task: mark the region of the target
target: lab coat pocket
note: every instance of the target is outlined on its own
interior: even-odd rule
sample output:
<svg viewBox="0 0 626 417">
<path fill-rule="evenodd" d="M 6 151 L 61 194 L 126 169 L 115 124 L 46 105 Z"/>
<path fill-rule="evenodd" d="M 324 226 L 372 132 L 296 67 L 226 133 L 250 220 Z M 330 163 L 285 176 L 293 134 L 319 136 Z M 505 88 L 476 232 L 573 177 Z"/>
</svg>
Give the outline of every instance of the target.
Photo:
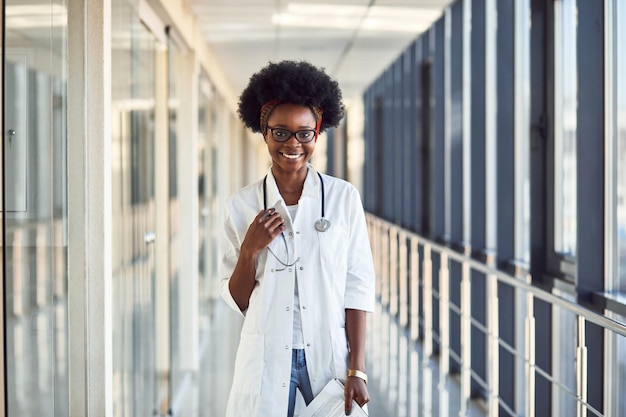
<svg viewBox="0 0 626 417">
<path fill-rule="evenodd" d="M 332 336 L 333 338 L 332 342 L 333 346 L 333 359 L 335 370 L 335 377 L 344 380 L 348 369 L 348 344 L 346 330 L 343 326 L 335 329 Z"/>
<path fill-rule="evenodd" d="M 348 230 L 345 226 L 337 224 L 338 225 L 333 225 L 325 232 L 317 232 L 320 248 L 321 265 L 329 265 L 337 267 L 345 266 L 347 263 L 347 254 L 349 239 Z"/>
<path fill-rule="evenodd" d="M 264 365 L 263 357 L 264 345 L 264 335 L 260 333 L 242 332 L 235 364 L 233 391 L 242 394 L 249 395 L 251 399 L 257 397 L 261 391 L 261 384 Z"/>
</svg>

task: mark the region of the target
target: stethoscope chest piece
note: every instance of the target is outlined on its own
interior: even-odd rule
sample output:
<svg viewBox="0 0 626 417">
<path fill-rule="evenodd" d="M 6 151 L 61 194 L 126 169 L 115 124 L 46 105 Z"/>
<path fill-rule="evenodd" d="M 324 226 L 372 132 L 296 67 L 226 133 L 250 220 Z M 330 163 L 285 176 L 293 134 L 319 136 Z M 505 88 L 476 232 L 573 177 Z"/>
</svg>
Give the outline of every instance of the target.
<svg viewBox="0 0 626 417">
<path fill-rule="evenodd" d="M 315 229 L 320 232 L 325 232 L 330 228 L 331 224 L 327 219 L 323 218 L 321 218 L 315 222 Z"/>
</svg>

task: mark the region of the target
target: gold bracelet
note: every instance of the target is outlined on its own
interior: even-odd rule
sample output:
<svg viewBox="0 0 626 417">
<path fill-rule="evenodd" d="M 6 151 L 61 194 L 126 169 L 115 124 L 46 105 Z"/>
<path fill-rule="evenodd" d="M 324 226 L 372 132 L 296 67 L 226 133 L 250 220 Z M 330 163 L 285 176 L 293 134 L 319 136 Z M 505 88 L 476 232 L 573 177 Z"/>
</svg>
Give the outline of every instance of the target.
<svg viewBox="0 0 626 417">
<path fill-rule="evenodd" d="M 355 370 L 349 369 L 347 373 L 347 377 L 356 377 L 362 379 L 367 385 L 368 379 L 367 374 L 359 370 Z"/>
</svg>

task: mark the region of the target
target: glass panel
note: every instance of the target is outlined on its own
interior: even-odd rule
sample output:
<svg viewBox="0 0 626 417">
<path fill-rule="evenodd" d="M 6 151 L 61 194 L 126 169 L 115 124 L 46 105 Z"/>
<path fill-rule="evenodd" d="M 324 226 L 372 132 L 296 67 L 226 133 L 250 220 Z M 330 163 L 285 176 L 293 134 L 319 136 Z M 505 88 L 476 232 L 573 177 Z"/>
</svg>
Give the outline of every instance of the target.
<svg viewBox="0 0 626 417">
<path fill-rule="evenodd" d="M 618 233 L 617 238 L 618 281 L 615 289 L 626 294 L 626 26 L 622 23 L 626 21 L 626 3 L 622 1 L 615 1 L 615 17 L 613 26 L 616 37 L 614 45 L 615 49 L 615 64 L 614 73 L 616 77 L 615 84 L 616 110 L 617 160 L 617 208 L 616 212 Z"/>
<path fill-rule="evenodd" d="M 614 38 L 614 57 L 615 91 L 614 96 L 616 100 L 615 106 L 617 147 L 617 176 L 616 180 L 617 186 L 616 212 L 617 222 L 617 280 L 614 284 L 614 289 L 622 293 L 626 293 L 626 26 L 622 23 L 626 21 L 626 2 L 619 0 L 615 0 L 613 10 L 615 15 L 613 20 Z M 611 385 L 609 392 L 620 393 L 626 392 L 626 337 L 613 335 L 609 337 L 609 348 L 611 353 L 607 362 L 609 370 Z M 612 395 L 610 399 L 609 410 L 611 415 L 626 415 L 626 395 Z M 626 323 L 626 316 L 612 315 L 615 320 Z M 622 302 L 626 301 L 622 297 Z"/>
<path fill-rule="evenodd" d="M 554 304 L 552 308 L 553 314 L 553 327 L 558 330 L 553 333 L 552 354 L 552 358 L 558 358 L 553 361 L 552 377 L 555 379 L 552 385 L 552 415 L 565 416 L 576 416 L 576 367 L 573 365 L 576 363 L 577 319 L 576 315 L 569 311 Z M 575 299 L 569 294 L 555 289 L 553 292 L 558 296 L 569 300 L 575 303 Z"/>
<path fill-rule="evenodd" d="M 2 47 L 5 55 L 2 70 L 6 82 L 2 106 L 4 122 L 3 143 L 4 164 L 1 169 L 4 180 L 2 218 L 6 231 L 2 243 L 3 259 L 2 276 L 5 286 L 3 297 L 5 335 L 7 416 L 12 417 L 68 416 L 67 285 L 67 239 L 66 164 L 67 4 L 64 0 L 31 2 L 27 7 L 19 0 L 5 0 L 6 29 Z"/>
<path fill-rule="evenodd" d="M 179 207 L 177 165 L 178 143 L 178 113 L 180 96 L 178 63 L 180 58 L 180 54 L 173 41 L 169 37 L 168 58 L 168 88 L 169 94 L 168 101 L 169 123 L 169 151 L 168 155 L 169 165 L 169 174 L 170 234 L 169 238 L 170 254 L 170 269 L 171 291 L 170 295 L 171 353 L 171 366 L 170 381 L 172 389 L 172 397 L 176 396 L 177 390 L 181 385 L 184 374 L 181 365 L 181 351 L 180 346 L 182 338 L 182 330 L 180 314 L 180 262 L 179 225 Z"/>
<path fill-rule="evenodd" d="M 211 227 L 209 201 L 208 164 L 210 112 L 210 98 L 212 94 L 212 88 L 207 76 L 201 72 L 198 85 L 198 190 L 199 240 L 198 255 L 199 285 L 198 292 L 200 313 L 199 318 L 200 331 L 198 340 L 202 342 L 209 329 L 211 309 L 210 296 L 210 283 L 212 278 L 209 254 L 210 236 Z"/>
<path fill-rule="evenodd" d="M 156 389 L 154 272 L 153 235 L 155 228 L 154 199 L 154 169 L 155 59 L 158 43 L 153 35 L 140 21 L 134 7 L 125 0 L 113 1 L 112 35 L 112 106 L 112 183 L 113 241 L 112 245 L 113 297 L 113 415 L 117 417 L 153 416 L 158 399 Z"/>
<path fill-rule="evenodd" d="M 530 259 L 530 130 L 530 24 L 530 4 L 528 0 L 516 1 L 516 21 L 521 23 L 515 25 L 515 104 L 516 108 L 515 119 L 515 203 L 516 210 L 515 217 L 515 235 L 516 239 L 515 250 L 516 259 L 529 263 Z"/>
<path fill-rule="evenodd" d="M 577 9 L 575 0 L 560 0 L 555 3 L 555 51 L 555 118 L 554 139 L 555 143 L 554 162 L 555 169 L 554 176 L 555 185 L 554 202 L 554 217 L 555 221 L 554 242 L 556 252 L 572 256 L 576 255 L 577 215 L 577 201 L 576 197 L 577 171 L 576 141 L 577 123 L 577 55 L 576 51 L 577 41 Z"/>
<path fill-rule="evenodd" d="M 208 144 L 210 148 L 208 157 L 209 159 L 209 167 L 206 173 L 210 174 L 208 184 L 209 201 L 208 206 L 210 210 L 209 215 L 209 221 L 212 226 L 207 258 L 209 261 L 210 268 L 208 272 L 210 276 L 210 296 L 212 300 L 220 299 L 219 290 L 219 279 L 215 279 L 218 275 L 218 254 L 219 242 L 216 225 L 220 224 L 220 208 L 221 202 L 219 194 L 219 148 L 220 144 L 218 138 L 223 136 L 222 132 L 223 128 L 220 124 L 220 110 L 224 108 L 224 103 L 219 95 L 215 94 L 210 103 L 210 114 L 209 135 Z"/>
<path fill-rule="evenodd" d="M 607 388 L 609 393 L 621 393 L 626 392 L 626 337 L 611 332 L 607 332 L 607 357 L 605 361 L 607 375 L 610 382 Z M 626 416 L 626 396 L 622 395 L 608 395 L 608 401 L 606 415 L 622 416 Z M 611 312 L 607 312 L 608 316 L 619 322 L 626 323 L 626 317 Z"/>
</svg>

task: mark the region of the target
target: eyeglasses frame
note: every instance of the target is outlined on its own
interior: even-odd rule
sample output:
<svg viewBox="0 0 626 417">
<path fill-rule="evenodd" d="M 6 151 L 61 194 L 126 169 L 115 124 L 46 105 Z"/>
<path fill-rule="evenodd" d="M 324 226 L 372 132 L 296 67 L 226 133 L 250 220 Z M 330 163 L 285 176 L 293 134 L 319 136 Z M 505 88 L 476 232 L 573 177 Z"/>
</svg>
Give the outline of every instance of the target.
<svg viewBox="0 0 626 417">
<path fill-rule="evenodd" d="M 315 129 L 304 129 L 293 132 L 287 129 L 278 127 L 269 127 L 268 125 L 267 129 L 271 134 L 273 140 L 277 142 L 282 143 L 287 142 L 291 137 L 295 137 L 299 143 L 309 143 L 313 141 L 317 137 L 317 133 Z M 278 140 L 274 135 L 274 130 L 281 130 L 287 132 L 289 132 L 289 136 L 282 140 Z M 297 134 L 301 132 L 312 132 L 313 134 L 310 140 L 306 141 L 299 140 Z"/>
</svg>

